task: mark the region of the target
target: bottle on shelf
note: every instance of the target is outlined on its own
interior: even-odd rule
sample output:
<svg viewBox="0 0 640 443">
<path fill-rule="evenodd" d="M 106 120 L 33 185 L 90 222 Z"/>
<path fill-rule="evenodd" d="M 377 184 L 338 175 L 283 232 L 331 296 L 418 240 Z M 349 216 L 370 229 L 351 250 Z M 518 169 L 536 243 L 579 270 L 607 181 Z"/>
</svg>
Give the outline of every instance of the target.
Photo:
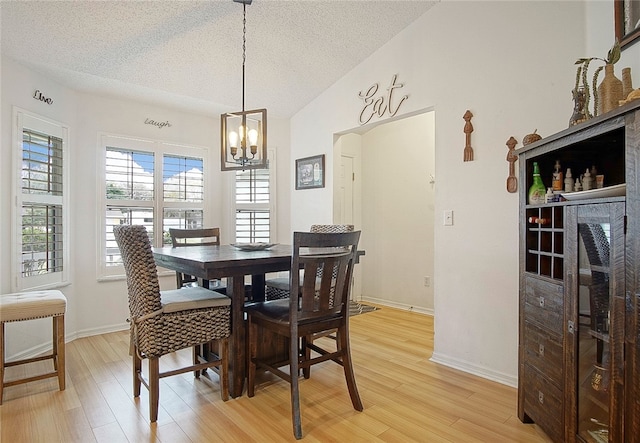
<svg viewBox="0 0 640 443">
<path fill-rule="evenodd" d="M 591 182 L 591 189 L 595 189 L 597 186 L 597 177 L 598 173 L 595 165 L 592 165 L 590 172 L 592 184 Z"/>
<path fill-rule="evenodd" d="M 544 204 L 545 200 L 546 188 L 541 178 L 538 163 L 534 161 L 533 166 L 533 182 L 529 190 L 528 196 L 529 204 Z"/>
<path fill-rule="evenodd" d="M 568 193 L 573 192 L 574 188 L 574 181 L 572 175 L 571 168 L 567 168 L 567 171 L 565 175 L 564 183 L 565 187 L 564 186 L 564 191 Z"/>
<path fill-rule="evenodd" d="M 580 177 L 579 177 L 577 178 L 576 178 L 574 186 L 574 192 L 578 192 L 582 191 L 582 185 L 580 179 Z"/>
<path fill-rule="evenodd" d="M 545 203 L 550 203 L 554 202 L 554 195 L 553 191 L 551 187 L 548 187 L 547 190 L 545 197 Z"/>
<path fill-rule="evenodd" d="M 582 189 L 585 191 L 592 189 L 592 179 L 591 174 L 589 168 L 587 168 L 584 175 L 583 176 L 582 185 Z"/>
<path fill-rule="evenodd" d="M 561 166 L 559 160 L 556 160 L 556 162 L 554 168 L 553 176 L 552 181 L 552 190 L 555 191 L 559 191 L 563 190 L 563 174 L 561 170 Z"/>
</svg>

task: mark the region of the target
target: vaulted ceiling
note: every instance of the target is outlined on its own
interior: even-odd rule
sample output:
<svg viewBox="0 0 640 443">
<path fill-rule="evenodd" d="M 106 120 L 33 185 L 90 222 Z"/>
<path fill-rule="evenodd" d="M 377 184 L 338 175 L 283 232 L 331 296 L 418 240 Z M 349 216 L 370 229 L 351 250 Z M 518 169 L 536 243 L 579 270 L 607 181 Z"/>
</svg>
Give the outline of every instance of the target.
<svg viewBox="0 0 640 443">
<path fill-rule="evenodd" d="M 4 1 L 0 2 L 1 40 L 2 53 L 65 85 L 84 92 L 135 99 L 186 110 L 215 114 L 241 109 L 242 86 L 243 5 L 229 0 L 189 1 L 166 0 L 154 1 Z M 272 116 L 284 118 L 290 117 L 438 2 L 422 0 L 348 0 L 255 0 L 247 8 L 246 35 L 246 109 L 266 107 Z"/>
</svg>

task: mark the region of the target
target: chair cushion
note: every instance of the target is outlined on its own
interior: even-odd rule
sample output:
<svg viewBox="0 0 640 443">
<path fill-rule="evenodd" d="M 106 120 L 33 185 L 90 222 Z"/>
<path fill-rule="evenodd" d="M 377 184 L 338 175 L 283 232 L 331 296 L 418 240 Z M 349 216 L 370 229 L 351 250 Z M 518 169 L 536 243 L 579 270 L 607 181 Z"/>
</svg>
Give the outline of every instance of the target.
<svg viewBox="0 0 640 443">
<path fill-rule="evenodd" d="M 161 301 L 164 314 L 165 313 L 196 309 L 225 306 L 230 306 L 232 300 L 225 295 L 212 290 L 201 287 L 185 287 L 180 289 L 165 291 L 161 291 Z"/>
<path fill-rule="evenodd" d="M 289 324 L 289 316 L 290 300 L 283 300 L 273 300 L 262 302 L 258 302 L 246 304 L 244 309 L 248 314 L 258 318 L 263 318 L 273 322 L 284 324 Z M 298 319 L 299 324 L 303 324 L 310 321 L 317 322 L 323 320 L 331 320 L 338 317 L 340 313 L 331 313 L 320 317 L 311 313 L 305 314 L 300 311 Z"/>
<path fill-rule="evenodd" d="M 268 319 L 282 323 L 289 323 L 289 311 L 290 301 L 287 299 L 282 299 L 280 300 L 276 300 L 253 303 L 245 305 L 245 311 L 250 314 L 259 317 L 268 318 Z"/>
<path fill-rule="evenodd" d="M 64 315 L 66 308 L 66 298 L 63 293 L 57 290 L 44 290 L 42 291 L 36 291 L 17 293 L 4 294 L 0 295 L 0 322 L 20 321 L 39 318 L 44 318 L 53 316 Z"/>
</svg>

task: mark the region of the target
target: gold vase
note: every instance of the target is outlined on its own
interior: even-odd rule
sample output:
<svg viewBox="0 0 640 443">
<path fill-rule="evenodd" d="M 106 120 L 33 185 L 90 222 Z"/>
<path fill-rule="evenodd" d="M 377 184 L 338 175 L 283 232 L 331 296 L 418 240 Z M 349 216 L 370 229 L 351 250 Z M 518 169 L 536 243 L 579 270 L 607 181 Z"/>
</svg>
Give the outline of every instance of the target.
<svg viewBox="0 0 640 443">
<path fill-rule="evenodd" d="M 631 74 L 631 67 L 627 67 L 622 69 L 622 100 L 625 100 L 631 92 L 633 90 Z"/>
<path fill-rule="evenodd" d="M 615 77 L 613 64 L 607 64 L 605 67 L 605 75 L 602 81 L 598 87 L 598 116 L 611 111 L 619 106 L 619 101 L 623 99 L 622 94 L 623 89 L 621 80 Z"/>
</svg>

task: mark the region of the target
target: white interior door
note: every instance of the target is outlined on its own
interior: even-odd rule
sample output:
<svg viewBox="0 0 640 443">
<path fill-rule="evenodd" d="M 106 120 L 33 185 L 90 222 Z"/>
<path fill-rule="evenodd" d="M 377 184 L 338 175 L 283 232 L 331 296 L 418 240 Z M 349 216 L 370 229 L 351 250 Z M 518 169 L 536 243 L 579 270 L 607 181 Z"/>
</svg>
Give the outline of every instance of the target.
<svg viewBox="0 0 640 443">
<path fill-rule="evenodd" d="M 354 170 L 354 161 L 353 157 L 341 155 L 340 174 L 340 189 L 339 194 L 340 202 L 339 206 L 340 212 L 336 217 L 340 219 L 335 224 L 354 224 L 354 212 L 353 208 L 354 200 L 353 192 Z"/>
<path fill-rule="evenodd" d="M 339 203 L 337 206 L 338 210 L 334 217 L 334 224 L 355 224 L 354 217 L 354 180 L 355 182 L 354 160 L 353 156 L 341 155 L 339 170 L 339 190 L 338 195 Z M 360 266 L 356 265 L 354 272 L 353 284 L 351 294 L 351 299 L 357 301 L 362 300 L 362 280 Z"/>
</svg>

